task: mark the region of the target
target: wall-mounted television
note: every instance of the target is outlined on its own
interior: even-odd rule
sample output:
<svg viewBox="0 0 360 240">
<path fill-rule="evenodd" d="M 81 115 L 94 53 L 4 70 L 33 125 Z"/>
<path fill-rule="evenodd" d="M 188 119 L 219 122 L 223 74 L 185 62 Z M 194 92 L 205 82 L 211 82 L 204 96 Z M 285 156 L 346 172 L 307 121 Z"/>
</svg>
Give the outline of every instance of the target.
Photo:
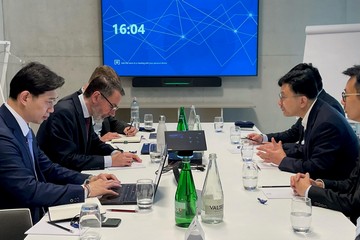
<svg viewBox="0 0 360 240">
<path fill-rule="evenodd" d="M 258 0 L 158 0 L 154 1 L 144 0 L 102 0 L 102 27 L 103 63 L 114 68 L 120 76 L 171 77 L 239 76 L 252 76 L 257 75 L 258 33 Z"/>
</svg>

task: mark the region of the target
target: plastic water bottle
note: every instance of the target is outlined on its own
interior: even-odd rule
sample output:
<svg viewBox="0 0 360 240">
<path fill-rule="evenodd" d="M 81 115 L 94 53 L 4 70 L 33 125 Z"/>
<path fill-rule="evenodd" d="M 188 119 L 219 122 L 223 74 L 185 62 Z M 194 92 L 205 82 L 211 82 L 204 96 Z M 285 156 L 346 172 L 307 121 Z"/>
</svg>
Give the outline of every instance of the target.
<svg viewBox="0 0 360 240">
<path fill-rule="evenodd" d="M 132 102 L 131 105 L 131 113 L 130 118 L 133 119 L 139 119 L 139 104 L 136 97 L 134 97 Z"/>
<path fill-rule="evenodd" d="M 195 107 L 193 104 L 190 109 L 190 111 L 188 121 L 188 126 L 189 130 L 195 130 L 194 127 L 195 122 L 196 118 L 196 112 Z"/>
</svg>

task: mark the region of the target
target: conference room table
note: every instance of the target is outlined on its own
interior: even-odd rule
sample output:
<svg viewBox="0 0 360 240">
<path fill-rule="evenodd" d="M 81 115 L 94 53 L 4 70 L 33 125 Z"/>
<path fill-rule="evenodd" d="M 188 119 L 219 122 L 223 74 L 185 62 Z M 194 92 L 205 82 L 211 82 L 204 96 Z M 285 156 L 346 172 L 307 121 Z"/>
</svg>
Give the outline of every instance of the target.
<svg viewBox="0 0 360 240">
<path fill-rule="evenodd" d="M 276 199 L 268 198 L 259 187 L 254 191 L 247 191 L 243 188 L 242 179 L 242 167 L 243 163 L 240 152 L 236 145 L 231 144 L 229 135 L 230 127 L 235 123 L 225 123 L 222 132 L 214 132 L 213 123 L 202 123 L 206 138 L 207 149 L 204 153 L 203 163 L 207 164 L 209 153 L 216 153 L 218 167 L 224 194 L 224 218 L 222 223 L 216 224 L 203 224 L 199 215 L 199 221 L 205 233 L 205 239 L 209 240 L 222 239 L 322 239 L 326 240 L 337 239 L 354 239 L 355 233 L 355 226 L 340 212 L 312 206 L 312 219 L 310 232 L 306 234 L 295 233 L 292 229 L 290 219 L 291 198 Z M 116 228 L 101 228 L 102 240 L 119 239 L 129 239 L 184 240 L 187 229 L 175 226 L 175 215 L 174 198 L 176 190 L 176 182 L 171 170 L 170 171 L 162 174 L 158 190 L 151 210 L 133 213 L 119 212 L 107 212 L 106 217 L 122 218 L 122 223 Z M 134 182 L 140 178 L 150 178 L 155 179 L 155 173 L 159 164 L 151 163 L 149 155 L 141 155 L 145 167 L 137 168 L 108 169 L 101 171 L 87 171 L 87 173 L 96 174 L 103 172 L 114 173 L 123 183 Z M 258 186 L 269 185 L 289 185 L 289 178 L 294 174 L 281 171 L 275 166 L 263 167 L 259 173 Z M 146 142 L 156 141 L 149 138 L 149 132 L 140 132 L 143 136 L 141 143 L 120 144 L 121 148 L 126 151 L 140 151 L 142 144 Z M 41 235 L 30 235 L 26 236 L 26 240 L 59 239 L 79 239 L 77 236 Z M 206 171 L 193 170 L 192 172 L 197 190 L 201 190 L 206 175 Z M 136 206 L 125 206 L 113 205 L 104 207 L 112 209 L 136 209 Z M 176 130 L 176 123 L 167 123 L 167 130 Z M 257 198 L 268 199 L 266 204 L 261 204 Z M 242 131 L 242 136 L 246 136 L 251 130 L 247 129 Z M 254 159 L 260 163 L 260 159 L 254 154 Z"/>
</svg>

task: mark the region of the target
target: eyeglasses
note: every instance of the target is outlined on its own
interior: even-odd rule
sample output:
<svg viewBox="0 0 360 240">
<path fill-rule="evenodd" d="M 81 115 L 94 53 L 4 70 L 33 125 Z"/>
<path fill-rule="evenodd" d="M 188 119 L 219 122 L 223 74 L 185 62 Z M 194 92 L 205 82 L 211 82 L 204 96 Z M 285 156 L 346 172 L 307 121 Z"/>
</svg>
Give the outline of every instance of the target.
<svg viewBox="0 0 360 240">
<path fill-rule="evenodd" d="M 360 96 L 360 93 L 346 93 L 344 90 L 341 95 L 342 95 L 342 99 L 345 103 L 346 102 L 346 98 L 349 96 Z"/>
<path fill-rule="evenodd" d="M 75 228 L 79 228 L 79 219 L 80 215 L 79 214 L 75 215 L 72 219 L 71 218 L 70 225 Z"/>
<path fill-rule="evenodd" d="M 111 108 L 110 112 L 111 111 L 115 111 L 119 109 L 119 107 L 115 105 L 112 104 L 105 95 L 101 92 L 100 91 L 101 96 L 110 104 Z"/>
<path fill-rule="evenodd" d="M 280 100 L 282 101 L 283 100 L 287 98 L 294 97 L 298 97 L 303 96 L 305 95 L 298 94 L 290 96 L 283 96 L 282 92 L 281 94 L 280 92 L 279 95 L 278 94 Z"/>
</svg>

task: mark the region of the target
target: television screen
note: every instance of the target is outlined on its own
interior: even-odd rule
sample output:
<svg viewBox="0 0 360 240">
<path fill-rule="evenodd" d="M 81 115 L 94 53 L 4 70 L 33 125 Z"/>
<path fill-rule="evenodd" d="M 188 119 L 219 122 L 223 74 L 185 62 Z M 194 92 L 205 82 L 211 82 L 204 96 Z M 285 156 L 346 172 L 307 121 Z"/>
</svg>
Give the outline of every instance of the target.
<svg viewBox="0 0 360 240">
<path fill-rule="evenodd" d="M 103 63 L 114 68 L 120 76 L 219 76 L 250 76 L 257 75 L 258 0 L 159 0 L 155 1 L 143 0 L 102 0 L 102 25 Z"/>
</svg>

